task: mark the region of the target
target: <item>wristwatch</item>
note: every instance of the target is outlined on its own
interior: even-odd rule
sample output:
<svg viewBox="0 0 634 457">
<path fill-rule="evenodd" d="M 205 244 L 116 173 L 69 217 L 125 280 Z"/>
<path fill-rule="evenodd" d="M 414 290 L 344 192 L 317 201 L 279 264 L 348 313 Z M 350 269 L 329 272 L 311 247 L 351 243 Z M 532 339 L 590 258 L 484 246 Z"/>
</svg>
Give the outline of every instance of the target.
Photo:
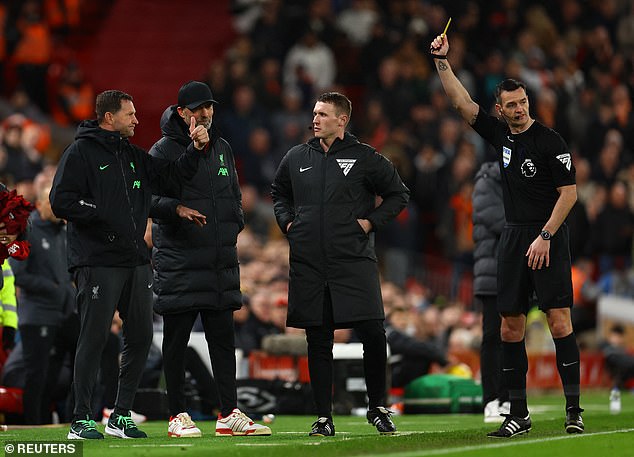
<svg viewBox="0 0 634 457">
<path fill-rule="evenodd" d="M 552 234 L 547 230 L 542 230 L 540 234 L 541 238 L 544 240 L 549 240 L 552 238 Z"/>
</svg>

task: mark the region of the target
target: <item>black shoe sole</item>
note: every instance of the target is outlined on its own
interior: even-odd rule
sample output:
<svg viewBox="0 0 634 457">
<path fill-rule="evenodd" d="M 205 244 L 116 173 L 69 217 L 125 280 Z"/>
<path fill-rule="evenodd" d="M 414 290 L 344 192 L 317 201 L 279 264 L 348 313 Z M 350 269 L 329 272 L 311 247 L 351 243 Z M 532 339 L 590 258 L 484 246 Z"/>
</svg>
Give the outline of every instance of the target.
<svg viewBox="0 0 634 457">
<path fill-rule="evenodd" d="M 531 429 L 529 427 L 529 429 L 521 431 L 509 436 L 503 436 L 491 435 L 487 435 L 488 438 L 501 439 L 507 439 L 515 437 L 521 435 L 529 433 Z"/>
<path fill-rule="evenodd" d="M 582 428 L 576 425 L 567 425 L 566 428 L 566 432 L 570 434 L 580 434 L 584 432 L 584 428 Z"/>
</svg>

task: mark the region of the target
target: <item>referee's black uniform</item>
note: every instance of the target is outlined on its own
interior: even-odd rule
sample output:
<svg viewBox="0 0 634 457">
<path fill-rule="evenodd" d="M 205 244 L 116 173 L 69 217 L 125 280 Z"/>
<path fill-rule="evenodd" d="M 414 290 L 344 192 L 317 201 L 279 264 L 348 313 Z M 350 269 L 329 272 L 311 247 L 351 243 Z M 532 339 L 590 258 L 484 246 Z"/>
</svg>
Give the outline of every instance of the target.
<svg viewBox="0 0 634 457">
<path fill-rule="evenodd" d="M 509 316 L 526 315 L 533 303 L 532 298 L 536 298 L 536 303 L 542 311 L 560 308 L 570 308 L 573 303 L 568 227 L 564 222 L 550 239 L 549 265 L 534 269 L 529 266 L 527 252 L 532 243 L 536 240 L 551 217 L 559 196 L 558 187 L 575 185 L 575 171 L 567 145 L 558 133 L 535 121 L 522 133 L 512 134 L 507 124 L 486 113 L 481 108 L 472 127 L 493 146 L 498 155 L 502 177 L 504 209 L 507 221 L 501 236 L 498 257 L 498 295 L 497 308 L 500 314 Z M 579 353 L 574 333 L 565 336 L 553 338 L 556 350 L 557 367 L 562 380 L 567 412 L 572 411 L 580 420 L 565 428 L 571 433 L 582 432 L 579 403 Z M 524 340 L 517 342 L 503 342 L 503 381 L 508 386 L 512 416 L 527 419 L 530 428 L 526 398 L 526 376 L 528 364 Z"/>
<path fill-rule="evenodd" d="M 565 223 L 552 235 L 549 267 L 533 270 L 527 264 L 526 253 L 531 243 L 535 240 L 550 217 L 559 196 L 557 188 L 575 184 L 575 171 L 567 145 L 559 134 L 536 121 L 524 132 L 513 135 L 506 124 L 480 110 L 473 128 L 499 152 L 500 168 L 502 172 L 503 199 L 507 223 L 501 237 L 498 264 L 498 311 L 503 314 L 526 314 L 529 309 L 529 300 L 534 290 L 540 309 L 572 307 L 572 291 L 568 228 Z"/>
</svg>

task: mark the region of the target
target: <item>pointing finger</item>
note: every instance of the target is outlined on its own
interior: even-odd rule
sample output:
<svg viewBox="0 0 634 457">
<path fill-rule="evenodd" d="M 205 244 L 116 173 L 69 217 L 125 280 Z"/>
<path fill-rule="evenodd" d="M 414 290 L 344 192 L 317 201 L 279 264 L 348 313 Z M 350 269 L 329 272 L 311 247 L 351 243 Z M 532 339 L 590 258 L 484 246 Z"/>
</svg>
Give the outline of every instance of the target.
<svg viewBox="0 0 634 457">
<path fill-rule="evenodd" d="M 190 126 L 189 130 L 191 134 L 192 133 L 196 127 L 196 121 L 194 116 L 191 116 L 190 121 Z"/>
</svg>

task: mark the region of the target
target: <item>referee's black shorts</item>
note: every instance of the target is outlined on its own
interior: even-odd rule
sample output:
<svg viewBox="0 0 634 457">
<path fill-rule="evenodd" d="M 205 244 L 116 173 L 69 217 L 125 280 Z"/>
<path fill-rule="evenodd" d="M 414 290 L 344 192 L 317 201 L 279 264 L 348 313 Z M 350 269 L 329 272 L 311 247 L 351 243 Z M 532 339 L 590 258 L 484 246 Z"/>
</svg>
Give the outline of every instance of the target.
<svg viewBox="0 0 634 457">
<path fill-rule="evenodd" d="M 528 265 L 528 259 L 526 253 L 530 245 L 540 233 L 543 224 L 535 225 L 525 225 L 507 224 L 502 233 L 499 246 L 498 261 L 498 293 L 497 310 L 502 314 L 527 314 L 533 303 L 532 298 L 534 293 L 537 299 L 537 304 L 542 311 L 549 309 L 571 307 L 573 299 L 569 245 L 569 234 L 567 225 L 563 224 L 553 236 L 550 243 L 550 260 L 549 267 L 533 270 Z"/>
</svg>

